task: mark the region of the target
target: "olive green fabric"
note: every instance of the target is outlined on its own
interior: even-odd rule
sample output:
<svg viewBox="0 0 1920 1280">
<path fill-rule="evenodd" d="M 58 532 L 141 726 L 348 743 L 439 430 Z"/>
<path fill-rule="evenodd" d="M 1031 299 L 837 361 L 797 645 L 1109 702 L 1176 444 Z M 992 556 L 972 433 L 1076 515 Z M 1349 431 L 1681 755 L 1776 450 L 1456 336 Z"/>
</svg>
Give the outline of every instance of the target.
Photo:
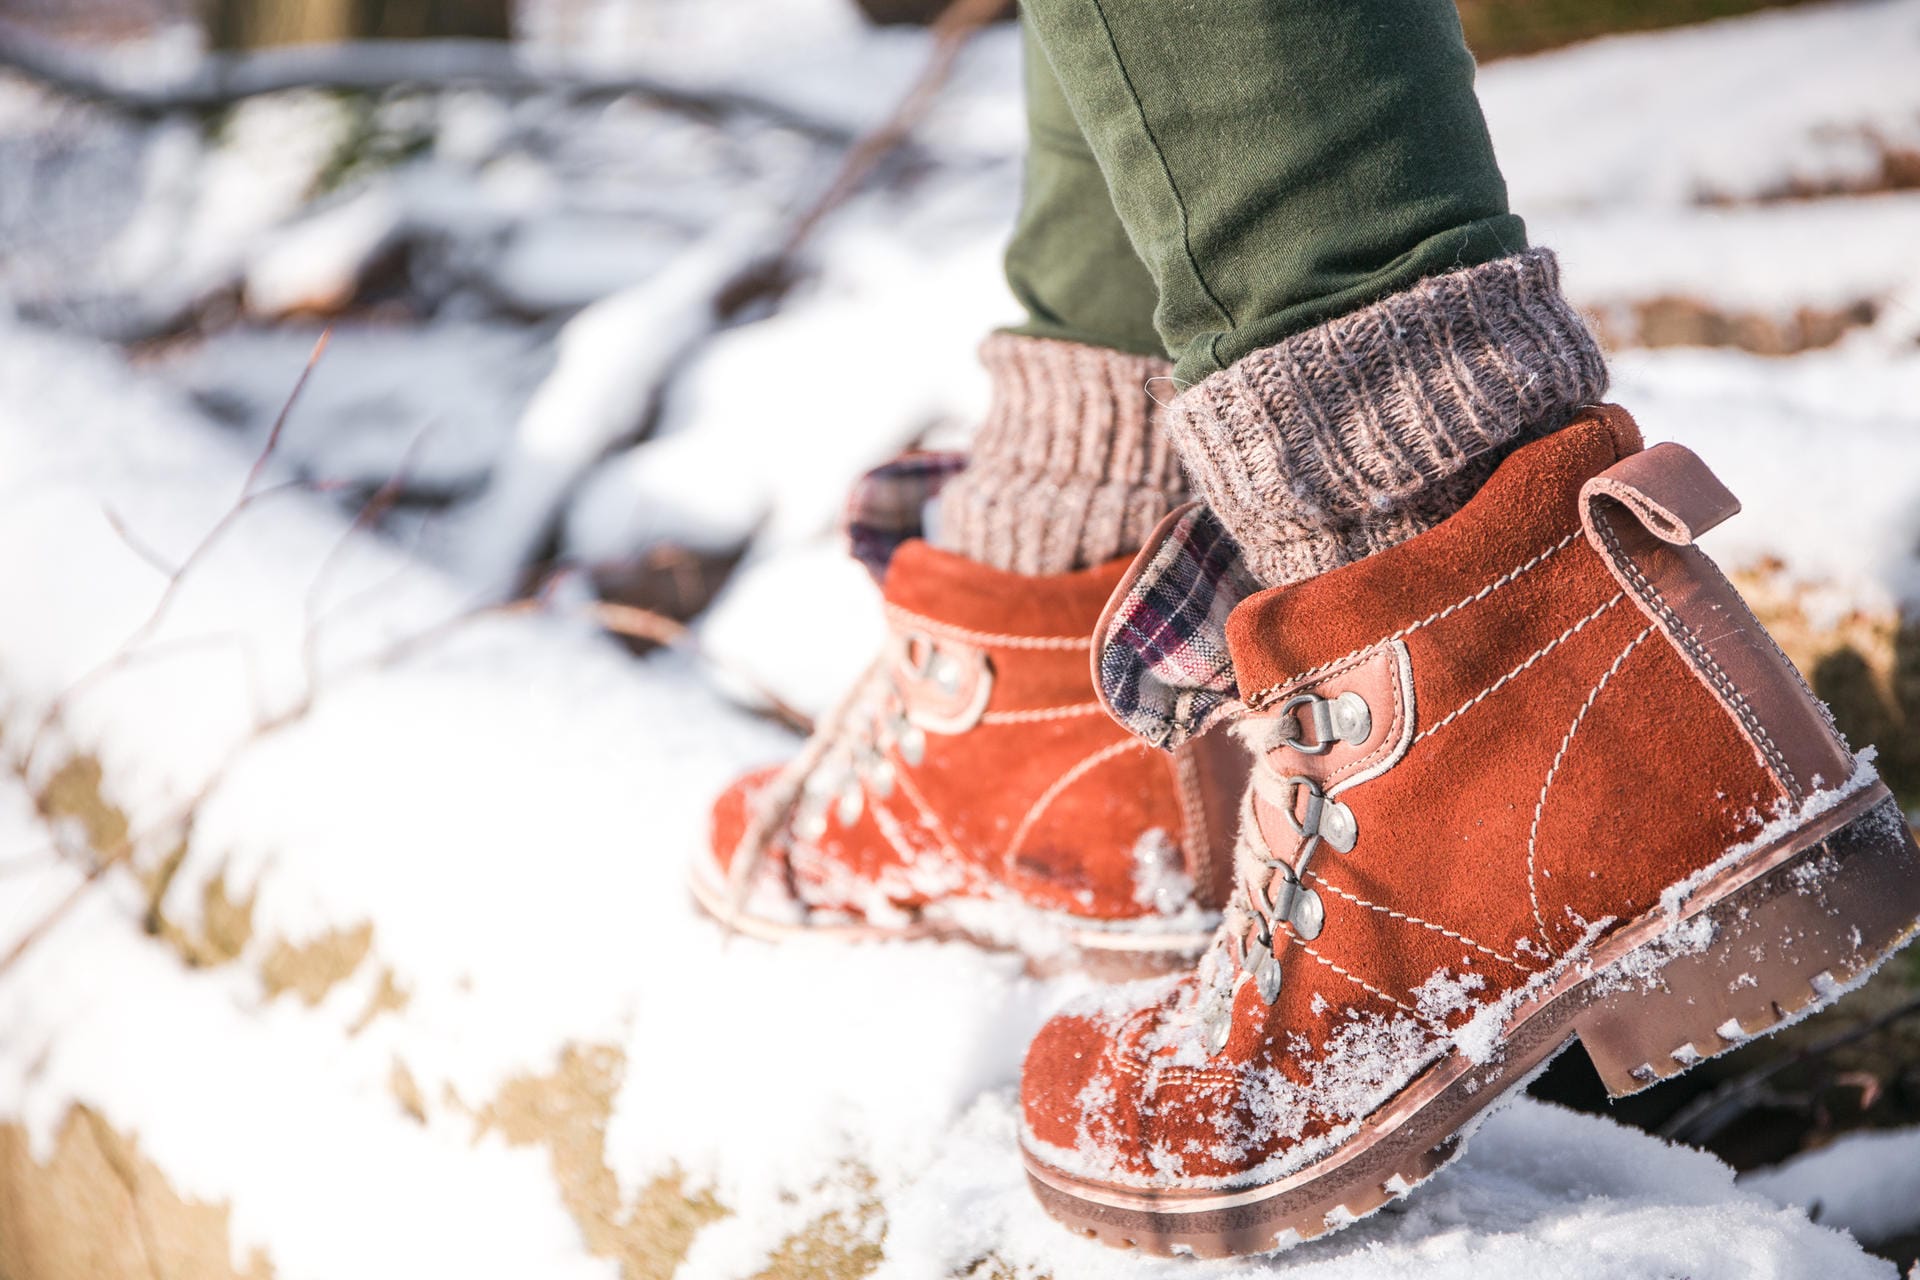
<svg viewBox="0 0 1920 1280">
<path fill-rule="evenodd" d="M 1028 142 L 1022 204 L 1004 261 L 1010 288 L 1029 314 L 1027 323 L 1012 331 L 1026 336 L 1064 340 L 1160 358 L 1167 355 L 1153 319 L 1159 291 L 1131 243 L 1109 196 L 1106 179 L 1082 134 L 1048 62 L 1023 21 Z"/>
<path fill-rule="evenodd" d="M 1526 247 L 1524 225 L 1512 214 L 1473 86 L 1474 69 L 1452 0 L 1025 0 L 1023 16 L 1054 75 L 1029 74 L 1035 126 L 1024 213 L 1008 272 L 1035 319 L 1028 331 L 1145 351 L 1128 308 L 1139 306 L 1136 265 L 1115 247 L 1111 224 L 1091 191 L 1081 148 L 1070 145 L 1048 92 L 1060 92 L 1105 183 L 1111 206 L 1158 294 L 1154 324 L 1184 386 L 1247 355 L 1442 272 L 1494 260 Z"/>
</svg>

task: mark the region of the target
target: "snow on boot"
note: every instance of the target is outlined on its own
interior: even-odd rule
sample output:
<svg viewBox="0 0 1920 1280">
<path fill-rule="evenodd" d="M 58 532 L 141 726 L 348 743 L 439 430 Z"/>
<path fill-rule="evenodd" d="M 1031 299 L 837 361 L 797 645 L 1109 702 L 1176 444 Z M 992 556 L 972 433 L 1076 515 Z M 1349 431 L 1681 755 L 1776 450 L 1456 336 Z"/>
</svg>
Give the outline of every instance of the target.
<svg viewBox="0 0 1920 1280">
<path fill-rule="evenodd" d="M 714 805 L 711 854 L 698 860 L 691 880 L 697 901 L 723 924 L 759 938 L 829 935 L 848 939 L 954 937 L 1025 952 L 1044 967 L 1079 965 L 1119 974 L 1188 968 L 1212 938 L 1231 877 L 1234 812 L 1248 770 L 1243 754 L 1229 744 L 1196 743 L 1170 755 L 1157 752 L 1110 721 L 1095 696 L 1088 663 L 1095 623 L 1129 563 L 1124 558 L 1078 572 L 1030 576 L 1002 571 L 916 540 L 886 540 L 855 518 L 854 549 L 882 578 L 891 635 L 878 662 L 790 765 L 743 777 Z M 895 466 L 937 466 L 937 455 L 920 455 Z"/>
<path fill-rule="evenodd" d="M 1857 757 L 1695 538 L 1739 506 L 1694 454 L 1672 443 L 1645 449 L 1625 413 L 1606 406 L 1511 455 L 1463 510 L 1427 532 L 1351 565 L 1243 600 L 1225 626 L 1234 686 L 1218 707 L 1255 759 L 1237 850 L 1238 886 L 1215 944 L 1192 974 L 1068 1008 L 1037 1035 L 1023 1072 L 1024 1156 L 1032 1187 L 1052 1215 L 1085 1234 L 1158 1253 L 1237 1254 L 1274 1250 L 1354 1222 L 1408 1191 L 1458 1153 L 1477 1119 L 1578 1038 L 1613 1095 L 1627 1094 L 1831 1004 L 1913 937 L 1920 914 L 1920 850 L 1866 751 Z M 1126 620 L 1153 598 L 1156 571 L 1189 563 L 1181 537 L 1207 525 L 1203 511 L 1171 516 L 1100 637 L 1104 671 L 1122 668 Z M 1102 690 L 1123 715 L 1141 680 Z"/>
</svg>

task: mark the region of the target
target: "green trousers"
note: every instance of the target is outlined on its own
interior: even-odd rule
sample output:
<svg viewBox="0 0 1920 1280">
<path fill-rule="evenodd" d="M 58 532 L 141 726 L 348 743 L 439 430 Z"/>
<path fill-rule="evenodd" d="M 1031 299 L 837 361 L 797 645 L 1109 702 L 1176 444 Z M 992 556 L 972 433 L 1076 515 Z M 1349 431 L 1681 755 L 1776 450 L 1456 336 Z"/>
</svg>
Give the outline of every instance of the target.
<svg viewBox="0 0 1920 1280">
<path fill-rule="evenodd" d="M 1526 247 L 1524 225 L 1512 214 L 1473 87 L 1474 68 L 1452 0 L 1023 0 L 1030 141 L 1022 207 L 1006 260 L 1008 281 L 1029 317 L 1016 332 L 1172 357 L 1177 384 L 1189 385 L 1245 356 L 1440 272 L 1497 259 Z"/>
</svg>

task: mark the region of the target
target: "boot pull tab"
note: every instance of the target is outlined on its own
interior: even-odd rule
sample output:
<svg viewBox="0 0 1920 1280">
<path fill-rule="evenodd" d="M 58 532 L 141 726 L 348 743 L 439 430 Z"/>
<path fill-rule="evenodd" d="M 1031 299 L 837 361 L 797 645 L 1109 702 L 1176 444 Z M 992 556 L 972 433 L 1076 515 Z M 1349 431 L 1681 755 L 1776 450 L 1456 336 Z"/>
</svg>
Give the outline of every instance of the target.
<svg viewBox="0 0 1920 1280">
<path fill-rule="evenodd" d="M 1647 530 L 1666 543 L 1684 547 L 1740 510 L 1740 502 L 1693 451 L 1675 443 L 1661 443 L 1626 457 L 1582 485 L 1580 504 L 1583 526 L 1597 550 L 1606 551 L 1595 521 L 1595 505 L 1604 497 L 1627 507 Z"/>
</svg>

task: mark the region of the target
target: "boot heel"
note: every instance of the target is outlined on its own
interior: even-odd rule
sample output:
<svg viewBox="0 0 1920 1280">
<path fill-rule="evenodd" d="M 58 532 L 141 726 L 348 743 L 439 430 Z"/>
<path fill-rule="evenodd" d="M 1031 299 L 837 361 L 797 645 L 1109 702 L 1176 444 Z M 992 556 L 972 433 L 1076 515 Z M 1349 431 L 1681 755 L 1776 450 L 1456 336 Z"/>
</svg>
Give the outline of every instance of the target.
<svg viewBox="0 0 1920 1280">
<path fill-rule="evenodd" d="M 1612 1097 L 1625 1096 L 1834 1003 L 1916 935 L 1920 920 L 1920 852 L 1896 802 L 1890 796 L 1762 875 L 1690 915 L 1670 934 L 1636 948 L 1587 983 L 1594 1001 L 1575 1021 L 1579 1038 Z"/>
</svg>

